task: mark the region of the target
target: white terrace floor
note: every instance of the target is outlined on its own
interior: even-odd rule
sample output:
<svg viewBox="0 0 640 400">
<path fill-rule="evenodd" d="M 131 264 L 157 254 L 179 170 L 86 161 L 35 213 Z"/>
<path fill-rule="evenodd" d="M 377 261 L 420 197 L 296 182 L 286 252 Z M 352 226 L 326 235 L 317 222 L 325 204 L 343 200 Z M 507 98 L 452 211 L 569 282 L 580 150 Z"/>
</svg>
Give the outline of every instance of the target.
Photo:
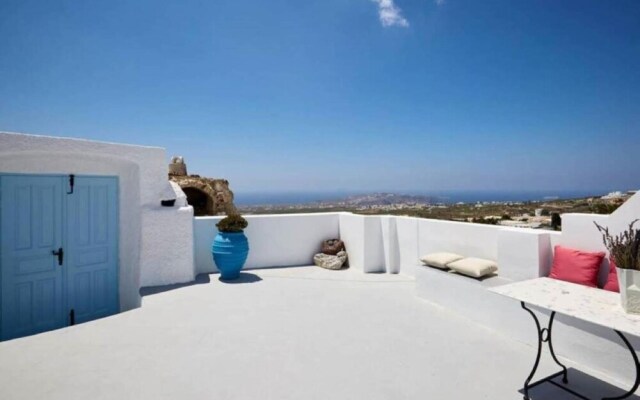
<svg viewBox="0 0 640 400">
<path fill-rule="evenodd" d="M 219 283 L 217 275 L 205 276 L 207 282 L 147 295 L 140 309 L 91 323 L 0 344 L 0 399 L 278 399 L 493 399 L 522 399 L 520 389 L 533 361 L 534 349 L 415 297 L 412 280 L 396 275 L 364 275 L 355 271 L 328 271 L 313 267 L 247 271 L 240 284 Z M 534 399 L 570 399 L 548 384 L 534 392 Z M 552 372 L 551 365 L 543 361 L 541 373 Z"/>
</svg>

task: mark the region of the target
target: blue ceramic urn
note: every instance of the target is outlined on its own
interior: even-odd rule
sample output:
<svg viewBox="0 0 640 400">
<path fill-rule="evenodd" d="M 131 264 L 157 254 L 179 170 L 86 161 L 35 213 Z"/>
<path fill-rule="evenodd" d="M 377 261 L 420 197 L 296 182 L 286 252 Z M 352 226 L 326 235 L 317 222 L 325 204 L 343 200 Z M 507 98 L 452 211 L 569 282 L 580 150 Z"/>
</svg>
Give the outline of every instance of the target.
<svg viewBox="0 0 640 400">
<path fill-rule="evenodd" d="M 212 247 L 212 251 L 214 262 L 221 273 L 221 279 L 228 280 L 237 279 L 248 257 L 249 247 L 247 238 L 243 232 L 218 232 L 214 240 Z"/>
</svg>

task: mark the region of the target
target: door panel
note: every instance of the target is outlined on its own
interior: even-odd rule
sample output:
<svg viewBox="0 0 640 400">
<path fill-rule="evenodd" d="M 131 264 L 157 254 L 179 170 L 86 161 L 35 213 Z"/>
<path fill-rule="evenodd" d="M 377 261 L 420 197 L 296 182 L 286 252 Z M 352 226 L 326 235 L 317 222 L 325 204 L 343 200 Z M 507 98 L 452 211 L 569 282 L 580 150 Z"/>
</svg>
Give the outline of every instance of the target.
<svg viewBox="0 0 640 400">
<path fill-rule="evenodd" d="M 1 290 L 0 339 L 4 340 L 58 328 L 65 325 L 63 306 L 63 267 L 58 264 L 58 258 L 51 253 L 62 246 L 62 231 L 63 209 L 62 205 L 63 181 L 61 177 L 27 176 L 0 176 L 0 219 L 2 226 L 0 237 L 0 270 Z"/>
<path fill-rule="evenodd" d="M 72 322 L 70 312 L 74 310 L 75 324 L 110 315 L 119 312 L 118 285 L 118 180 L 113 177 L 88 177 L 76 176 L 73 193 L 68 194 L 69 178 L 64 176 L 0 175 L 0 341 L 65 327 Z M 60 248 L 64 250 L 63 265 L 59 265 L 59 258 L 51 253 Z"/>
<path fill-rule="evenodd" d="M 117 313 L 119 308 L 117 261 L 118 257 L 117 194 L 117 179 L 109 177 L 76 177 L 74 193 L 67 197 L 67 242 L 68 252 L 67 281 L 68 308 L 74 310 L 76 324 Z"/>
</svg>

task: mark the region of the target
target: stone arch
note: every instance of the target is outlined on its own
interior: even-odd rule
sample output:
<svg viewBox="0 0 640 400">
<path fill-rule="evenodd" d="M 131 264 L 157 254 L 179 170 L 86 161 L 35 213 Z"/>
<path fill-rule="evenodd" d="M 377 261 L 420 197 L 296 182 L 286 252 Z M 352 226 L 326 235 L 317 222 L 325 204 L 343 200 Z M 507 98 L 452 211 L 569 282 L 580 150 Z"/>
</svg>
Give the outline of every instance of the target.
<svg viewBox="0 0 640 400">
<path fill-rule="evenodd" d="M 193 207 L 195 216 L 214 215 L 215 211 L 215 193 L 211 187 L 206 182 L 195 180 L 184 182 L 178 182 L 187 198 L 187 203 Z"/>
<path fill-rule="evenodd" d="M 229 188 L 229 184 L 227 180 L 223 179 L 214 179 L 198 176 L 200 175 L 187 175 L 187 169 L 183 157 L 173 157 L 169 166 L 169 179 L 179 185 L 187 197 L 187 201 L 194 209 L 195 216 L 214 215 L 223 212 L 229 215 L 236 214 L 237 210 L 232 202 L 234 198 L 233 193 Z"/>
</svg>

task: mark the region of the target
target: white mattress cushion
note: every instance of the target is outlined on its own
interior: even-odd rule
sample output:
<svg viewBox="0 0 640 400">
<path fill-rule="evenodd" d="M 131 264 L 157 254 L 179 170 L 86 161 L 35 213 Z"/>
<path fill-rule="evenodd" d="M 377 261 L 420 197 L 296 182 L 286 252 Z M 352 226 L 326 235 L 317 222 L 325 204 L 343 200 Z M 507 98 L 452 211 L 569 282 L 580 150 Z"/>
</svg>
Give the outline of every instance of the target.
<svg viewBox="0 0 640 400">
<path fill-rule="evenodd" d="M 426 265 L 442 269 L 446 269 L 448 264 L 455 261 L 460 260 L 465 257 L 454 253 L 442 252 L 438 252 L 425 255 L 420 258 L 421 262 Z"/>
<path fill-rule="evenodd" d="M 489 260 L 471 257 L 469 258 L 464 258 L 447 264 L 447 267 L 458 273 L 477 278 L 480 278 L 494 273 L 498 271 L 498 268 L 496 262 Z"/>
</svg>

